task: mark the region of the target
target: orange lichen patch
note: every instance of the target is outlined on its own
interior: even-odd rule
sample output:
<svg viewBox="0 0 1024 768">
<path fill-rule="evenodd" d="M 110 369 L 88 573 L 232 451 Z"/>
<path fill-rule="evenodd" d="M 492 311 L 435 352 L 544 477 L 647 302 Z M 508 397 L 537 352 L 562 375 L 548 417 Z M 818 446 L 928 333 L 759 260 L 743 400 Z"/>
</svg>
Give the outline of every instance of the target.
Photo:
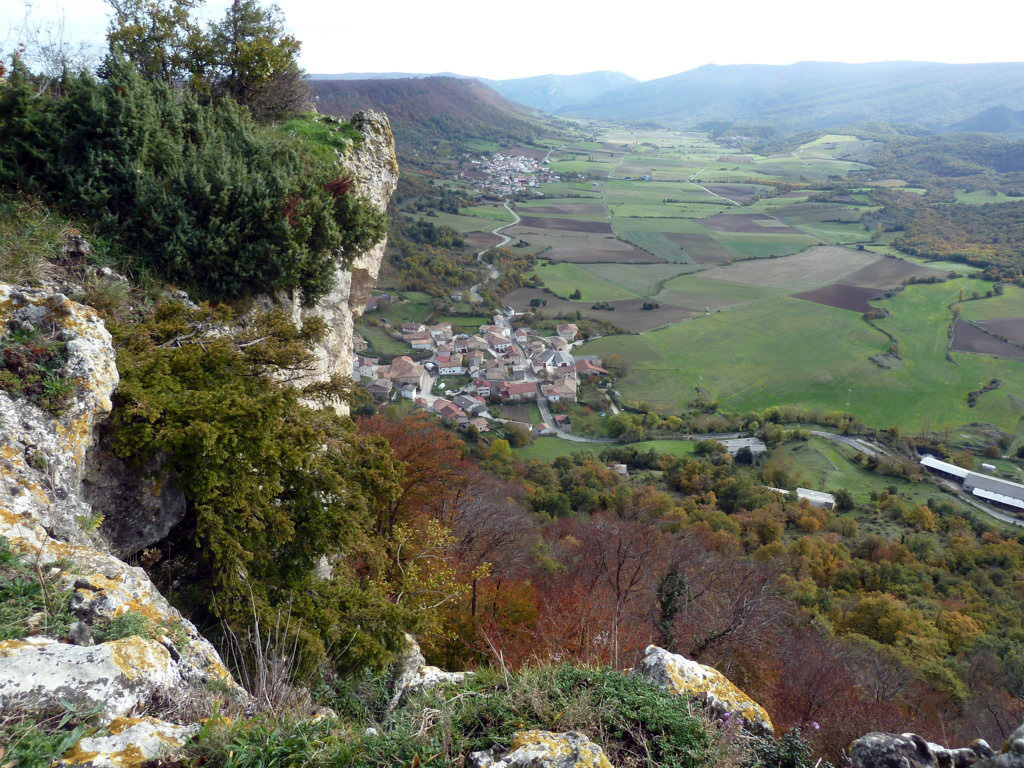
<svg viewBox="0 0 1024 768">
<path fill-rule="evenodd" d="M 73 454 L 73 458 L 76 464 L 80 465 L 84 459 L 85 451 L 91 440 L 91 434 L 93 422 L 93 415 L 91 411 L 72 418 L 66 426 L 58 422 L 55 426 L 55 431 L 62 445 Z"/>
<path fill-rule="evenodd" d="M 15 654 L 22 649 L 34 645 L 31 643 L 20 640 L 8 640 L 0 643 L 0 658 L 11 656 Z"/>
<path fill-rule="evenodd" d="M 98 591 L 118 589 L 121 585 L 119 580 L 112 579 L 98 573 L 93 573 L 81 577 Z"/>
<path fill-rule="evenodd" d="M 158 724 L 161 722 L 151 717 L 126 717 L 122 716 L 114 719 L 107 727 L 107 731 L 112 735 L 117 735 L 134 726 L 144 723 Z"/>
<path fill-rule="evenodd" d="M 128 681 L 146 677 L 147 670 L 160 665 L 167 666 L 170 662 L 170 654 L 163 646 L 154 641 L 148 641 L 138 636 L 130 636 L 111 643 L 112 660 Z"/>
<path fill-rule="evenodd" d="M 598 746 L 587 741 L 581 744 L 569 740 L 573 734 L 563 735 L 544 731 L 534 730 L 515 733 L 511 741 L 511 752 L 523 748 L 534 748 L 541 747 L 545 752 L 544 761 L 554 762 L 560 758 L 572 758 L 574 768 L 613 768 L 610 762 Z"/>
<path fill-rule="evenodd" d="M 30 481 L 23 478 L 19 478 L 19 483 L 41 503 L 45 506 L 50 505 L 50 498 L 43 488 L 38 484 Z"/>
<path fill-rule="evenodd" d="M 13 512 L 2 507 L 0 507 L 0 522 L 10 525 L 20 525 L 23 521 L 21 516 Z"/>
<path fill-rule="evenodd" d="M 16 446 L 4 443 L 6 444 L 0 445 L 0 459 L 13 459 L 20 456 L 21 452 Z"/>
<path fill-rule="evenodd" d="M 145 762 L 150 759 L 137 745 L 129 745 L 122 750 L 112 753 L 108 756 L 110 761 L 121 768 L 138 768 Z M 174 742 L 161 739 L 167 743 L 174 743 Z"/>
<path fill-rule="evenodd" d="M 77 744 L 63 756 L 63 760 L 73 765 L 87 764 L 101 753 L 97 751 L 91 751 L 82 749 L 79 743 Z"/>
</svg>

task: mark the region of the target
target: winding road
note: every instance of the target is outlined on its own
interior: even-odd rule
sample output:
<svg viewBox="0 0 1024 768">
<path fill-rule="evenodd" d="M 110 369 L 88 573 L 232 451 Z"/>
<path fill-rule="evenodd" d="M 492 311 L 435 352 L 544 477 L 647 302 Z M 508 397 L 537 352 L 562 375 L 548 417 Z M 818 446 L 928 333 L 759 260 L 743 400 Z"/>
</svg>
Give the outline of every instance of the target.
<svg viewBox="0 0 1024 768">
<path fill-rule="evenodd" d="M 510 207 L 509 201 L 505 200 L 504 207 L 514 216 L 514 221 L 499 226 L 492 230 L 491 233 L 502 238 L 499 243 L 489 248 L 485 248 L 477 253 L 475 257 L 477 261 L 482 263 L 482 255 L 493 248 L 500 248 L 510 242 L 512 238 L 500 231 L 519 223 L 521 217 Z M 478 283 L 470 287 L 471 302 L 475 303 L 479 303 L 483 301 L 482 297 L 479 293 L 478 289 L 481 283 Z M 492 265 L 487 265 L 489 279 L 497 279 L 499 275 L 499 270 Z"/>
</svg>

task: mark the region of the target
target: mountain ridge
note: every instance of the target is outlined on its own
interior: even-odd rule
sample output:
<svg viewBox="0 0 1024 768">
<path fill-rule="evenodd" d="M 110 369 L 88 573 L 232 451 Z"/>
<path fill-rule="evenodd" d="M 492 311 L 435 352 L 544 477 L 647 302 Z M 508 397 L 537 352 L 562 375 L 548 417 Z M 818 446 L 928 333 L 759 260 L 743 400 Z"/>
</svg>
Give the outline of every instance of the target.
<svg viewBox="0 0 1024 768">
<path fill-rule="evenodd" d="M 848 64 L 833 62 L 800 62 L 789 65 L 706 65 L 674 75 L 615 89 L 589 102 L 564 110 L 564 114 L 581 117 L 627 120 L 653 120 L 678 125 L 710 120 L 735 120 L 767 123 L 787 131 L 811 130 L 865 121 L 909 122 L 937 128 L 968 119 L 986 108 L 1002 104 L 1011 109 L 1024 108 L 1024 63 L 961 64 L 897 61 Z"/>
</svg>

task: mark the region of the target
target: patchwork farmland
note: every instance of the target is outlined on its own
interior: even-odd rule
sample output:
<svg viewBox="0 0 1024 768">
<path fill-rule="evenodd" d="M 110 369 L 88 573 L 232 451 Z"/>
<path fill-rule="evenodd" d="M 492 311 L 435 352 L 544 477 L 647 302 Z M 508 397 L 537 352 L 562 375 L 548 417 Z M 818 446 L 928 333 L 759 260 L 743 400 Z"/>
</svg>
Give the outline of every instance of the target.
<svg viewBox="0 0 1024 768">
<path fill-rule="evenodd" d="M 696 132 L 609 128 L 593 142 L 550 152 L 549 163 L 562 180 L 539 187 L 544 195 L 514 204 L 521 220 L 504 232 L 528 245 L 539 261 L 532 274 L 544 287 L 518 289 L 504 299 L 519 311 L 544 301 L 543 313 L 600 318 L 625 332 L 587 342 L 581 352 L 605 358 L 618 354 L 626 370 L 616 383 L 622 399 L 669 412 L 683 409 L 701 393 L 735 413 L 783 404 L 854 413 L 870 426 L 917 429 L 985 422 L 1012 433 L 1018 429 L 1024 399 L 1024 292 L 1009 285 L 1003 295 L 986 296 L 993 284 L 969 278 L 972 270 L 964 265 L 902 257 L 871 224 L 872 203 L 864 188 L 831 189 L 834 180 L 867 168 L 875 143 L 850 136 L 826 136 L 777 157 L 743 153 Z M 968 403 L 968 394 L 998 377 L 1001 385 Z M 871 182 L 894 188 L 906 187 L 900 179 Z"/>
</svg>

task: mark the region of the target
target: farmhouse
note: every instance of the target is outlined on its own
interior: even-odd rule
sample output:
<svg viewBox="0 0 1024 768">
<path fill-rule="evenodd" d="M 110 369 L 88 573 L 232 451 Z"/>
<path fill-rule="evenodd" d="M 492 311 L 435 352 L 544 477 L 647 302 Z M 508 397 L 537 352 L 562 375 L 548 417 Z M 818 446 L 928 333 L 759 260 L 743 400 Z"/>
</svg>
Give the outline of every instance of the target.
<svg viewBox="0 0 1024 768">
<path fill-rule="evenodd" d="M 568 323 L 566 324 L 559 324 L 556 328 L 556 332 L 558 336 L 567 341 L 573 341 L 576 337 L 578 333 L 578 327 L 572 323 Z"/>
<path fill-rule="evenodd" d="M 493 349 L 495 352 L 502 353 L 506 352 L 511 344 L 511 341 L 507 338 L 487 331 L 484 338 L 489 347 Z"/>
<path fill-rule="evenodd" d="M 575 365 L 576 371 L 579 376 L 594 376 L 607 375 L 608 371 L 596 365 L 588 360 L 577 360 Z"/>
<path fill-rule="evenodd" d="M 392 361 L 388 377 L 398 386 L 403 387 L 408 384 L 414 385 L 418 389 L 424 391 L 429 390 L 430 380 L 424 366 L 415 362 L 408 356 L 399 356 Z"/>
<path fill-rule="evenodd" d="M 499 395 L 502 401 L 511 402 L 517 402 L 527 400 L 535 400 L 537 393 L 537 387 L 536 383 L 523 381 L 524 382 L 502 382 L 498 388 Z"/>
<path fill-rule="evenodd" d="M 379 378 L 369 384 L 366 388 L 369 393 L 374 397 L 380 399 L 385 399 L 391 394 L 394 385 L 389 379 Z"/>
</svg>

